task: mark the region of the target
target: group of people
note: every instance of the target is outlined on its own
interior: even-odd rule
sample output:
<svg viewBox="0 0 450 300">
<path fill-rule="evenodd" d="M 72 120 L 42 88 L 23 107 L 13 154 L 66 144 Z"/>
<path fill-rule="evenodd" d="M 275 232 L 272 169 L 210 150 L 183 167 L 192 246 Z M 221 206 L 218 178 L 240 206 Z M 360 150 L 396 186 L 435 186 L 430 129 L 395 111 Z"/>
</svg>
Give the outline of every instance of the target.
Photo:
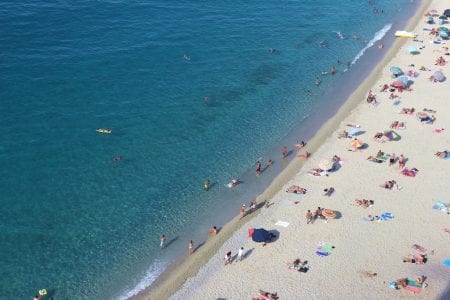
<svg viewBox="0 0 450 300">
<path fill-rule="evenodd" d="M 315 220 L 319 219 L 323 219 L 326 223 L 328 221 L 326 217 L 322 214 L 323 208 L 319 207 L 318 207 L 314 213 L 314 214 L 310 211 L 312 210 L 307 210 L 306 217 L 306 223 L 309 224 L 313 224 Z"/>
<path fill-rule="evenodd" d="M 232 263 L 233 261 L 232 255 L 232 251 L 227 251 L 224 257 L 224 264 L 225 266 Z M 244 247 L 240 247 L 242 248 L 239 248 L 236 259 L 236 261 L 241 261 L 243 260 L 244 252 Z"/>
</svg>

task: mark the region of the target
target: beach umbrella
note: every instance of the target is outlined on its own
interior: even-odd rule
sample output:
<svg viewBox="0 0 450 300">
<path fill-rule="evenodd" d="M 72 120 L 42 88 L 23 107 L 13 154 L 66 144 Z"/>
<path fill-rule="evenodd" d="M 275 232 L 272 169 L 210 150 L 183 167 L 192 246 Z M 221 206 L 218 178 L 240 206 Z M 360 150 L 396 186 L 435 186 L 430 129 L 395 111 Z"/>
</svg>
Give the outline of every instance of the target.
<svg viewBox="0 0 450 300">
<path fill-rule="evenodd" d="M 393 83 L 391 85 L 395 87 L 404 87 L 409 86 L 412 82 L 411 77 L 404 75 L 397 77 Z"/>
<path fill-rule="evenodd" d="M 358 139 L 354 138 L 356 139 L 354 139 L 350 142 L 350 146 L 355 148 L 359 148 L 363 146 L 363 142 Z"/>
<path fill-rule="evenodd" d="M 446 20 L 447 18 L 447 16 L 443 15 L 439 16 L 439 19 L 442 20 Z"/>
<path fill-rule="evenodd" d="M 440 82 L 444 81 L 446 78 L 444 74 L 440 71 L 436 71 L 433 75 L 436 80 Z"/>
<path fill-rule="evenodd" d="M 336 218 L 337 215 L 335 211 L 330 209 L 323 209 L 322 212 L 322 214 L 325 218 L 330 219 Z"/>
<path fill-rule="evenodd" d="M 320 169 L 325 170 L 323 171 L 327 171 L 333 168 L 333 162 L 329 160 L 325 159 L 324 159 L 320 161 L 318 165 Z"/>
<path fill-rule="evenodd" d="M 253 229 L 253 232 L 251 236 L 253 241 L 256 242 L 268 242 L 271 240 L 271 236 L 269 232 L 266 230 L 261 228 L 259 229 Z"/>
<path fill-rule="evenodd" d="M 390 69 L 390 70 L 394 76 L 395 75 L 398 76 L 403 74 L 403 71 L 401 70 L 402 69 L 396 66 L 392 66 Z"/>
<path fill-rule="evenodd" d="M 398 140 L 400 137 L 395 131 L 391 130 L 387 131 L 385 131 L 383 132 L 384 136 L 388 138 L 388 140 Z"/>
<path fill-rule="evenodd" d="M 407 51 L 411 54 L 415 55 L 416 54 L 420 54 L 420 52 L 416 47 L 412 46 L 408 46 L 407 49 Z"/>
<path fill-rule="evenodd" d="M 449 17 L 450 17 L 450 9 L 446 9 L 443 14 L 444 16 Z"/>
<path fill-rule="evenodd" d="M 448 39 L 449 35 L 448 36 L 448 32 L 440 31 L 438 33 L 440 37 L 444 39 Z"/>
<path fill-rule="evenodd" d="M 450 258 L 448 258 L 444 260 L 443 263 L 444 266 L 450 267 Z"/>
<path fill-rule="evenodd" d="M 438 31 L 447 32 L 448 34 L 449 30 L 447 27 L 442 27 L 444 26 L 440 27 L 439 26 Z"/>
</svg>

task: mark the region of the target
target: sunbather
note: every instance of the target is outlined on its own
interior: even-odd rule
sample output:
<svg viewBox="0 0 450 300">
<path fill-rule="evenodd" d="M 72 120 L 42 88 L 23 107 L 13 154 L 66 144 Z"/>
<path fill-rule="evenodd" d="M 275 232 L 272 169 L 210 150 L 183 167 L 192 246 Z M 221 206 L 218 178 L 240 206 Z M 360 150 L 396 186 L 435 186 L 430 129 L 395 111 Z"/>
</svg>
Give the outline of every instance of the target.
<svg viewBox="0 0 450 300">
<path fill-rule="evenodd" d="M 306 189 L 301 187 L 297 185 L 293 185 L 289 187 L 286 191 L 287 193 L 302 194 L 306 194 L 307 190 Z"/>
<path fill-rule="evenodd" d="M 331 187 L 327 189 L 324 189 L 325 194 L 324 195 L 329 197 L 334 193 L 335 189 L 332 187 Z"/>
<path fill-rule="evenodd" d="M 383 143 L 384 142 L 383 138 L 383 134 L 382 132 L 378 132 L 373 136 L 375 137 L 373 137 L 375 141 Z"/>
<path fill-rule="evenodd" d="M 349 136 L 347 131 L 345 129 L 344 131 L 340 132 L 338 138 L 348 138 Z"/>
<path fill-rule="evenodd" d="M 444 158 L 444 159 L 448 157 L 450 157 L 450 152 L 447 150 L 443 150 L 445 151 L 439 151 L 434 154 L 440 158 Z"/>
<path fill-rule="evenodd" d="M 319 168 L 315 168 L 310 170 L 309 169 L 308 174 L 315 176 L 320 176 L 327 175 L 326 171 L 323 170 Z"/>
<path fill-rule="evenodd" d="M 384 155 L 384 151 L 383 153 L 380 149 L 377 153 L 376 158 L 382 158 Z"/>
<path fill-rule="evenodd" d="M 364 208 L 367 208 L 374 205 L 374 201 L 373 200 L 359 199 L 355 199 L 355 204 L 358 206 L 360 206 Z"/>
<path fill-rule="evenodd" d="M 288 263 L 288 268 L 290 269 L 297 270 L 297 272 L 300 268 L 302 263 L 300 259 L 298 259 L 298 258 L 294 260 L 292 264 L 290 263 Z"/>
<path fill-rule="evenodd" d="M 396 129 L 398 127 L 399 121 L 393 121 L 390 126 L 391 129 Z"/>
<path fill-rule="evenodd" d="M 268 292 L 261 290 L 259 290 L 260 295 L 268 299 L 278 299 L 279 297 L 277 296 L 277 292 L 273 293 Z"/>
<path fill-rule="evenodd" d="M 415 112 L 415 108 L 413 107 L 411 108 L 402 108 L 402 111 L 399 113 L 404 114 L 413 114 Z"/>
<path fill-rule="evenodd" d="M 389 180 L 391 181 L 387 181 L 383 184 L 379 186 L 382 187 L 383 187 L 383 188 L 391 190 L 394 186 L 395 184 L 396 186 L 396 181 L 394 180 Z"/>
<path fill-rule="evenodd" d="M 395 93 L 391 93 L 389 97 L 389 99 L 394 99 L 399 97 L 400 96 L 393 94 Z"/>
<path fill-rule="evenodd" d="M 401 172 L 403 175 L 411 177 L 415 177 L 418 172 L 419 171 L 415 168 L 409 169 L 405 167 Z"/>
<path fill-rule="evenodd" d="M 382 163 L 383 161 L 383 160 L 372 157 L 374 156 L 369 156 L 367 159 L 367 160 L 378 163 Z"/>
<path fill-rule="evenodd" d="M 414 254 L 409 254 L 403 257 L 403 262 L 408 262 L 418 264 L 424 264 L 427 262 L 427 258 L 426 254 L 420 254 L 412 255 Z"/>
<path fill-rule="evenodd" d="M 386 92 L 389 88 L 388 84 L 384 84 L 381 89 L 380 92 Z"/>
</svg>

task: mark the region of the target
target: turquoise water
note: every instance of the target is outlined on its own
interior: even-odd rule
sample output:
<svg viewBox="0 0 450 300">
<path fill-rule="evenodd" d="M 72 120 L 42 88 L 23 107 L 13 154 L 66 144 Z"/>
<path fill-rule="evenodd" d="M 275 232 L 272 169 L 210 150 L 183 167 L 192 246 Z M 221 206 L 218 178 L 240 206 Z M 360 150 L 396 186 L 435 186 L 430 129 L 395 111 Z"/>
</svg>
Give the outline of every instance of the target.
<svg viewBox="0 0 450 300">
<path fill-rule="evenodd" d="M 163 1 L 4 1 L 0 3 L 0 216 L 0 299 L 27 299 L 45 286 L 56 299 L 103 299 L 127 297 L 145 287 L 174 259 L 186 253 L 188 240 L 194 239 L 197 245 L 206 238 L 206 230 L 213 225 L 222 226 L 245 203 L 262 190 L 283 166 L 279 158 L 279 149 L 287 134 L 299 126 L 308 129 L 307 117 L 324 107 L 333 106 L 334 97 L 324 97 L 332 89 L 338 92 L 350 85 L 344 77 L 359 75 L 336 61 L 352 62 L 374 37 L 381 38 L 393 26 L 409 15 L 412 7 L 409 0 L 373 1 L 384 13 L 375 13 L 367 1 Z M 265 172 L 256 180 L 253 174 L 254 163 L 262 157 L 264 164 L 269 157 L 275 160 L 274 169 Z M 245 183 L 231 191 L 223 186 L 233 177 L 244 178 Z M 162 254 L 159 249 L 159 235 L 165 233 L 172 244 Z M 202 191 L 202 182 L 209 177 L 215 184 L 209 192 Z M 321 77 L 320 72 L 337 66 L 338 75 Z M 114 132 L 108 136 L 94 131 L 98 128 L 110 128 Z M 347 38 L 339 40 L 336 31 L 343 31 Z M 318 87 L 313 83 L 318 75 L 323 82 Z M 361 40 L 351 40 L 350 35 L 361 35 Z M 319 47 L 320 40 L 327 40 L 327 47 Z M 123 156 L 121 161 L 112 162 L 115 155 Z M 203 97 L 209 96 L 209 104 L 204 106 Z M 359 60 L 363 67 L 365 53 Z"/>
</svg>

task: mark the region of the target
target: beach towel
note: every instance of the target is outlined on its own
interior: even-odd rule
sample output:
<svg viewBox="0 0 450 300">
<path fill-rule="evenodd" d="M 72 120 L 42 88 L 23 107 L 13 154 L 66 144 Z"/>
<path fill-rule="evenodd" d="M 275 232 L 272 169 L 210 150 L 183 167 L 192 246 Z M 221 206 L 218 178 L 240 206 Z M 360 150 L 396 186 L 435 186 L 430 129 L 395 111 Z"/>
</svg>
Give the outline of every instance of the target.
<svg viewBox="0 0 450 300">
<path fill-rule="evenodd" d="M 394 218 L 394 215 L 392 213 L 388 212 L 383 212 L 385 213 L 382 213 L 379 219 L 379 221 L 389 221 Z"/>
<path fill-rule="evenodd" d="M 364 216 L 362 219 L 365 221 L 373 221 L 376 219 L 372 216 L 370 217 L 368 216 Z"/>
<path fill-rule="evenodd" d="M 444 213 L 448 213 L 450 208 L 450 204 L 446 203 L 445 204 L 442 200 L 438 200 L 432 207 L 433 209 L 444 212 Z"/>
<path fill-rule="evenodd" d="M 288 227 L 290 223 L 289 222 L 281 221 L 280 220 L 276 222 L 275 225 L 284 227 Z"/>
<path fill-rule="evenodd" d="M 320 242 L 317 247 L 316 252 L 317 255 L 322 257 L 330 255 L 333 250 L 334 250 L 334 246 L 328 243 L 324 242 Z"/>
<path fill-rule="evenodd" d="M 450 155 L 448 155 L 443 159 L 445 160 L 449 160 L 450 159 Z M 446 148 L 444 151 L 446 151 L 448 153 L 449 152 Z"/>
<path fill-rule="evenodd" d="M 408 283 L 406 287 L 404 287 L 404 289 L 414 293 L 417 294 L 421 292 L 422 291 L 422 287 L 417 286 L 416 282 L 412 280 L 408 280 Z"/>
</svg>

